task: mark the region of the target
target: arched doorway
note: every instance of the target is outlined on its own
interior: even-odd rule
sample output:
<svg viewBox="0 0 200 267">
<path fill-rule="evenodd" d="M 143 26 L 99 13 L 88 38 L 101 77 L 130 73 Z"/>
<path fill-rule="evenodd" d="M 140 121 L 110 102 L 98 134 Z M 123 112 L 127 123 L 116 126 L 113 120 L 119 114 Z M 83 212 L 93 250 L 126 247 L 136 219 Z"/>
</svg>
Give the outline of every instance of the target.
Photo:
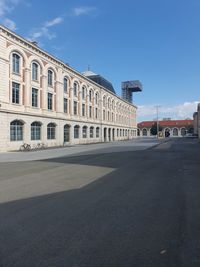
<svg viewBox="0 0 200 267">
<path fill-rule="evenodd" d="M 174 137 L 178 136 L 178 130 L 179 129 L 175 128 L 173 130 L 173 135 Z"/>
<path fill-rule="evenodd" d="M 145 128 L 143 129 L 142 130 L 142 134 L 143 136 L 147 136 L 147 129 Z"/>
<path fill-rule="evenodd" d="M 140 136 L 140 129 L 137 129 L 137 136 Z"/>
<path fill-rule="evenodd" d="M 104 128 L 104 142 L 108 141 L 107 140 L 107 128 Z"/>
<path fill-rule="evenodd" d="M 66 124 L 64 127 L 64 143 L 71 141 L 70 140 L 70 125 Z"/>
<path fill-rule="evenodd" d="M 186 129 L 185 128 L 181 128 L 181 136 L 185 136 L 186 134 Z"/>
<path fill-rule="evenodd" d="M 165 137 L 170 137 L 170 130 L 171 129 L 167 128 L 165 130 Z"/>
<path fill-rule="evenodd" d="M 111 141 L 111 129 L 109 127 L 108 132 L 108 140 Z"/>
<path fill-rule="evenodd" d="M 113 129 L 112 132 L 112 139 L 114 142 L 115 138 L 115 129 Z"/>
</svg>

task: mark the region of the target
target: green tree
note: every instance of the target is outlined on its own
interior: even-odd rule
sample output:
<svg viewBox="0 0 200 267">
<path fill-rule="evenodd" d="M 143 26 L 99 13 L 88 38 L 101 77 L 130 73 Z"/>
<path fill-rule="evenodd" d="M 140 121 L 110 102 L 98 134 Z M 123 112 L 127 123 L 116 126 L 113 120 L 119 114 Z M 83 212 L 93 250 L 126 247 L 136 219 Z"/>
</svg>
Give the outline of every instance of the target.
<svg viewBox="0 0 200 267">
<path fill-rule="evenodd" d="M 188 125 L 187 128 L 187 132 L 193 134 L 194 132 L 194 128 L 192 124 L 190 125 Z"/>
<path fill-rule="evenodd" d="M 154 123 L 151 128 L 150 131 L 152 135 L 157 135 L 157 123 Z M 159 124 L 159 131 L 162 131 L 162 128 Z"/>
</svg>

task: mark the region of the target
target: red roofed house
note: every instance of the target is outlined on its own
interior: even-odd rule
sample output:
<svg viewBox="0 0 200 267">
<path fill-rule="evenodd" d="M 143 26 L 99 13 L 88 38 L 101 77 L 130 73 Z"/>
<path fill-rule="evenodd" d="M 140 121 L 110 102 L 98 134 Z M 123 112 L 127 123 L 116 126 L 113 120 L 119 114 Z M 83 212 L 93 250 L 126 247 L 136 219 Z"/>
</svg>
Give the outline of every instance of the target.
<svg viewBox="0 0 200 267">
<path fill-rule="evenodd" d="M 193 120 L 189 119 L 181 120 L 162 119 L 164 120 L 159 121 L 159 126 L 163 127 L 162 128 L 162 130 L 163 136 L 178 137 L 183 137 L 186 135 L 188 128 L 193 127 Z M 138 136 L 144 136 L 148 137 L 152 136 L 150 132 L 152 125 L 156 124 L 156 121 L 145 121 L 138 123 Z"/>
</svg>

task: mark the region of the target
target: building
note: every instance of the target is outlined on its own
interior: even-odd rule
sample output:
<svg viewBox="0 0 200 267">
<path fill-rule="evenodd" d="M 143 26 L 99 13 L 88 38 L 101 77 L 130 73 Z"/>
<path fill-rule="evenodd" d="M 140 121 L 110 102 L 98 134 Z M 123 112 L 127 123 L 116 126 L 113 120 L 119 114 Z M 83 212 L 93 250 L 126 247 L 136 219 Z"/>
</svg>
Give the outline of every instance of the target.
<svg viewBox="0 0 200 267">
<path fill-rule="evenodd" d="M 111 84 L 101 76 L 100 82 L 78 72 L 69 66 L 38 47 L 36 43 L 32 43 L 14 33 L 0 25 L 0 121 L 1 125 L 0 138 L 0 151 L 18 150 L 23 143 L 34 145 L 41 142 L 49 146 L 61 146 L 71 144 L 79 144 L 129 139 L 137 136 L 136 111 L 136 106 L 124 100 L 115 94 L 115 91 L 110 89 Z"/>
<path fill-rule="evenodd" d="M 162 136 L 167 137 L 167 136 L 174 137 L 183 137 L 187 134 L 188 130 L 193 128 L 193 120 L 188 119 L 184 120 L 172 120 L 168 118 L 168 121 L 167 119 L 161 120 L 159 122 L 159 126 L 161 126 L 162 130 Z M 138 124 L 138 136 L 148 137 L 152 136 L 150 130 L 153 125 L 157 123 L 156 121 L 144 121 L 139 123 Z"/>
<path fill-rule="evenodd" d="M 196 111 L 193 115 L 194 123 L 194 135 L 199 137 L 200 139 L 200 102 L 197 107 L 197 113 Z"/>
</svg>

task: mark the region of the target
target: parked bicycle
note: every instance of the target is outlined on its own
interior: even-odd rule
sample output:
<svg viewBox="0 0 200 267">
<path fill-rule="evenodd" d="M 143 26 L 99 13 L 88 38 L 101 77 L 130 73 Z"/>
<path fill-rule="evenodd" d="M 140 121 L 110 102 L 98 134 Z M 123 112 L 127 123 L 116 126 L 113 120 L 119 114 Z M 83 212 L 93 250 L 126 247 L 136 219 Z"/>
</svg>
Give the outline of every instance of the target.
<svg viewBox="0 0 200 267">
<path fill-rule="evenodd" d="M 31 145 L 26 143 L 24 143 L 24 144 L 20 146 L 19 150 L 22 151 L 30 151 L 31 149 Z"/>
</svg>

